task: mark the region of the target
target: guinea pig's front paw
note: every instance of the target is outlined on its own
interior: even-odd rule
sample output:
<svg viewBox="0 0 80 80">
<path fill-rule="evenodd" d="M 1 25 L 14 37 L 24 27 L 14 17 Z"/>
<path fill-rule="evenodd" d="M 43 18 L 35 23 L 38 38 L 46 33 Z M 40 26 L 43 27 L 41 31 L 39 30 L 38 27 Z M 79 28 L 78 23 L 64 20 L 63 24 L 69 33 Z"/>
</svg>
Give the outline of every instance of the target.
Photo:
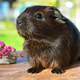
<svg viewBox="0 0 80 80">
<path fill-rule="evenodd" d="M 34 67 L 31 68 L 26 71 L 29 73 L 38 73 L 42 71 L 42 69 Z"/>
<path fill-rule="evenodd" d="M 64 72 L 62 69 L 58 68 L 54 68 L 51 72 L 53 73 L 60 74 Z"/>
</svg>

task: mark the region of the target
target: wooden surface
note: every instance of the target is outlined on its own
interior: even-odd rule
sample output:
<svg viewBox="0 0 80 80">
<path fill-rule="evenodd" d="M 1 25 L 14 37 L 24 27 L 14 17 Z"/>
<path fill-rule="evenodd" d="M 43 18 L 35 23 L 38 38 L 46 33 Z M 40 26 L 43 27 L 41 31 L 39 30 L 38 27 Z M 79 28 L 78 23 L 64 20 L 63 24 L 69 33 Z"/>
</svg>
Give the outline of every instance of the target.
<svg viewBox="0 0 80 80">
<path fill-rule="evenodd" d="M 0 80 L 80 80 L 80 63 L 76 64 L 67 70 L 66 69 L 65 73 L 61 74 L 56 75 L 58 74 L 52 74 L 50 69 L 47 69 L 37 74 L 31 74 L 26 72 L 26 71 L 30 66 L 27 64 L 18 64 L 4 65 L 0 65 Z"/>
</svg>

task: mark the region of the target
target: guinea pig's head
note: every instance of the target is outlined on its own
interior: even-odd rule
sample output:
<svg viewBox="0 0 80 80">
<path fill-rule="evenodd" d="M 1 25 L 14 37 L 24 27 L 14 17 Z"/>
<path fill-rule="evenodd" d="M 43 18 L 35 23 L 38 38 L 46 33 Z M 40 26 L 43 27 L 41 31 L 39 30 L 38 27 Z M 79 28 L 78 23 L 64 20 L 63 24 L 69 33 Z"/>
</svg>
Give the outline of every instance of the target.
<svg viewBox="0 0 80 80">
<path fill-rule="evenodd" d="M 17 19 L 17 29 L 20 35 L 24 37 L 26 39 L 36 38 L 37 39 L 50 39 L 55 38 L 62 34 L 64 34 L 67 27 L 65 23 L 64 18 L 63 16 L 57 8 L 48 6 L 31 6 L 33 7 L 28 7 Z"/>
</svg>

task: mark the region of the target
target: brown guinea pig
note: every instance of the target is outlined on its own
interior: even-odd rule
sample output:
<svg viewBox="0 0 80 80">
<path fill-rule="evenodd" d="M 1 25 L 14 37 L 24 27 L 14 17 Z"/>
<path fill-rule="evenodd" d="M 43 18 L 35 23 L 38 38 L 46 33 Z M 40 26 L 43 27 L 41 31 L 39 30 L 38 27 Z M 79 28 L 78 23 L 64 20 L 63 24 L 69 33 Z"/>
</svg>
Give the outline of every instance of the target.
<svg viewBox="0 0 80 80">
<path fill-rule="evenodd" d="M 57 8 L 48 6 L 31 6 L 33 7 L 28 7 L 17 19 L 17 28 L 18 32 L 25 40 L 24 45 L 24 49 L 28 55 L 29 56 L 29 60 L 32 66 L 32 68 L 28 69 L 28 72 L 33 73 L 37 73 L 47 68 L 51 68 L 53 73 L 62 73 L 64 69 L 65 69 L 72 64 L 79 58 L 77 58 L 79 47 L 79 32 L 73 23 L 61 14 L 59 10 Z"/>
</svg>

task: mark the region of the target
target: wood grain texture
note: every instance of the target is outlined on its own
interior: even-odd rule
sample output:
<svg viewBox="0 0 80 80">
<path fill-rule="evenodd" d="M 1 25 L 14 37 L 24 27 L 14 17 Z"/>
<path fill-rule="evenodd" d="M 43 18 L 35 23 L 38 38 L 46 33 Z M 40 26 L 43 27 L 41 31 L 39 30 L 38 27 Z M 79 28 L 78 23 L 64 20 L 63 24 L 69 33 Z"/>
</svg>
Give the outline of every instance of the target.
<svg viewBox="0 0 80 80">
<path fill-rule="evenodd" d="M 78 63 L 74 65 L 70 68 L 66 70 L 63 74 L 52 74 L 50 69 L 46 69 L 41 72 L 37 74 L 33 74 L 27 73 L 27 71 L 26 70 L 31 66 L 27 63 L 28 64 L 21 63 L 23 64 L 18 64 L 4 65 L 0 65 L 0 80 L 80 80 L 80 63 Z"/>
</svg>

